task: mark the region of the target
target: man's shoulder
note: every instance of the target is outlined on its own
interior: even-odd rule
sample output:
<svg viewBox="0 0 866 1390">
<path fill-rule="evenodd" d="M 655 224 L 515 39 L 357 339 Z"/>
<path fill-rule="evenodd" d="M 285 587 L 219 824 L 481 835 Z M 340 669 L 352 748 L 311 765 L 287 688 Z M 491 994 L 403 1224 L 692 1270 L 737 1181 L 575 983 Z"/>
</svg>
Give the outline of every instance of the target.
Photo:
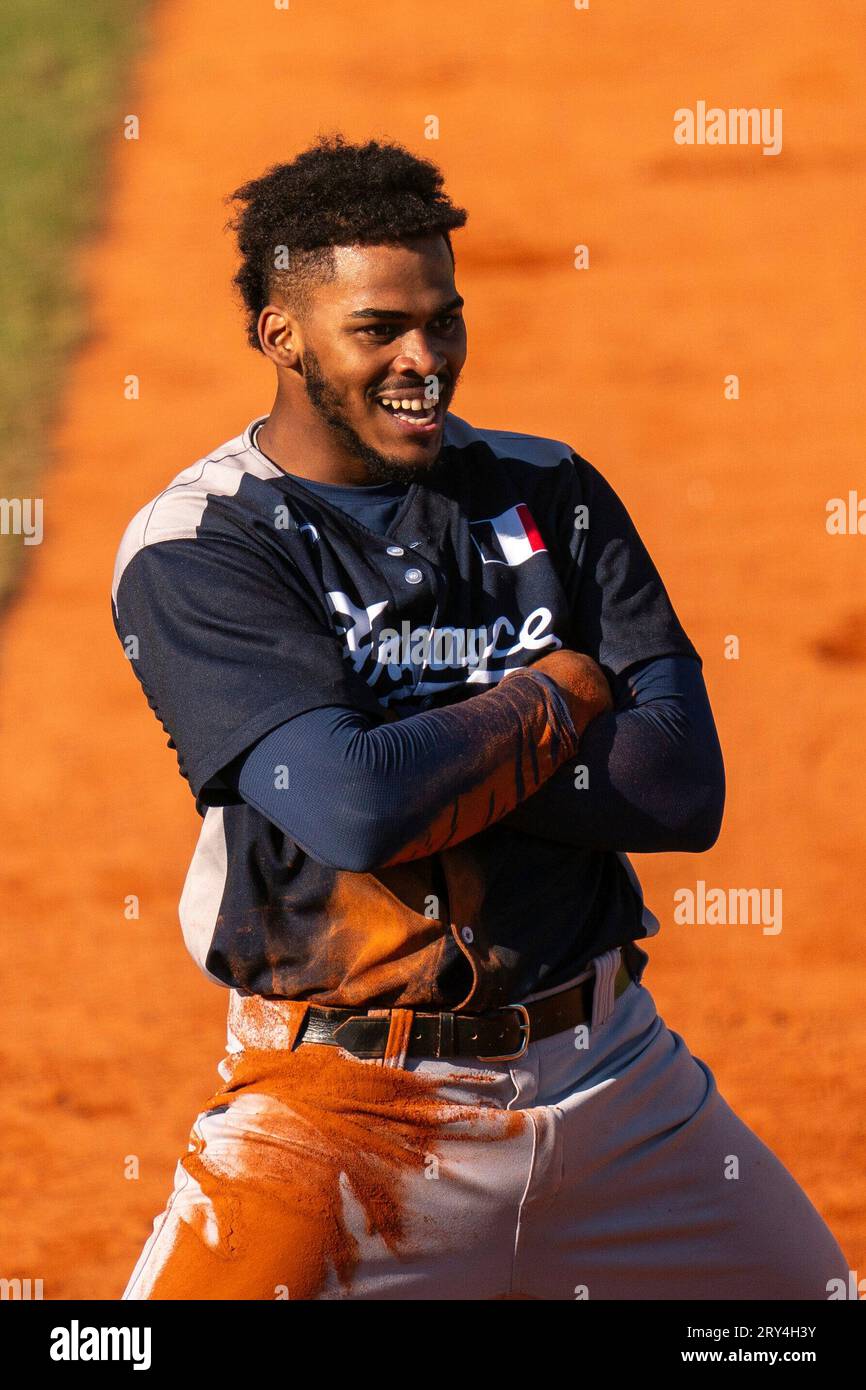
<svg viewBox="0 0 866 1390">
<path fill-rule="evenodd" d="M 279 476 L 279 470 L 250 446 L 250 425 L 244 431 L 219 445 L 180 471 L 153 497 L 138 509 L 126 525 L 119 542 L 115 560 L 112 592 L 116 595 L 121 577 L 133 558 L 145 548 L 171 541 L 197 539 L 201 534 L 206 515 L 212 513 L 219 502 L 239 499 L 245 479 L 265 480 Z"/>
<path fill-rule="evenodd" d="M 475 446 L 482 446 L 498 461 L 513 461 L 541 469 L 555 469 L 566 462 L 570 462 L 577 456 L 573 446 L 565 441 L 521 432 L 476 427 L 449 412 L 446 418 L 444 444 L 458 450 L 469 449 Z"/>
<path fill-rule="evenodd" d="M 459 467 L 461 456 L 465 455 L 469 471 L 475 479 L 480 473 L 482 487 L 524 490 L 541 507 L 586 504 L 601 497 L 618 501 L 614 488 L 606 476 L 568 441 L 523 432 L 479 428 L 449 413 L 446 418 L 445 444 L 451 446 L 451 455 Z"/>
</svg>

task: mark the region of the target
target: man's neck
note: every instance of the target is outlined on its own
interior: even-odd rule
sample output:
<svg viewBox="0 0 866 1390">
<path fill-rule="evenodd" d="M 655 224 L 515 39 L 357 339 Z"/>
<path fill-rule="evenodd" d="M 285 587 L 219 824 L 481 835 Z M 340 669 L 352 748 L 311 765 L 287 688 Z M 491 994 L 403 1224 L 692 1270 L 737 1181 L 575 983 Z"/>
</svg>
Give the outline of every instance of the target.
<svg viewBox="0 0 866 1390">
<path fill-rule="evenodd" d="M 314 481 L 350 486 L 370 483 L 363 461 L 341 448 L 333 433 L 310 408 L 291 409 L 278 398 L 271 412 L 256 434 L 255 446 L 272 462 L 286 472 Z"/>
</svg>

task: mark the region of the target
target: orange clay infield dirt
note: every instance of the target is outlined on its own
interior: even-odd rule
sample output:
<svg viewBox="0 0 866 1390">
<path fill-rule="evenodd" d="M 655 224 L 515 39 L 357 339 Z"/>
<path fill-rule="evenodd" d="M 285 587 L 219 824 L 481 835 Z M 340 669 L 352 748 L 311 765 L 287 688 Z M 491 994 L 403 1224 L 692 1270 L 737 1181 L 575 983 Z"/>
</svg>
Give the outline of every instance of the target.
<svg viewBox="0 0 866 1390">
<path fill-rule="evenodd" d="M 196 1113 L 217 1087 L 228 995 L 199 974 L 183 947 L 176 907 L 199 825 L 192 798 L 112 632 L 109 603 L 113 556 L 126 521 L 178 472 L 270 408 L 272 368 L 248 349 L 229 284 L 234 258 L 222 196 L 328 129 L 393 137 L 439 162 L 471 222 L 456 238 L 458 285 L 467 299 L 470 357 L 454 410 L 475 423 L 565 438 L 603 471 L 624 498 L 701 656 L 728 768 L 728 803 L 721 838 L 707 855 L 634 856 L 648 902 L 662 922 L 645 979 L 664 1018 L 714 1070 L 723 1094 L 796 1176 L 838 1236 L 852 1268 L 866 1274 L 864 1030 L 866 537 L 827 535 L 825 503 L 862 484 L 862 246 L 864 127 L 855 8 L 841 3 L 648 4 L 439 3 L 418 34 L 397 5 L 293 3 L 287 12 L 230 0 L 171 0 L 156 7 L 150 46 L 130 80 L 124 111 L 140 115 L 141 139 L 112 146 L 105 228 L 84 254 L 93 332 L 64 381 L 54 463 L 44 481 L 45 541 L 27 554 L 26 582 L 4 621 L 0 699 L 3 779 L 2 1216 L 0 1275 L 43 1278 L 45 1298 L 118 1298 L 170 1185 Z M 674 109 L 697 103 L 784 109 L 784 149 L 679 147 L 672 141 Z M 701 879 L 710 886 L 783 889 L 783 928 L 675 924 L 672 893 Z M 572 268 L 576 243 L 590 247 L 590 269 Z M 740 400 L 724 399 L 724 377 L 740 376 Z M 140 400 L 123 398 L 127 374 L 140 376 Z M 427 116 L 439 117 L 439 140 L 423 138 Z M 740 638 L 739 660 L 724 657 L 727 635 Z M 140 900 L 139 920 L 124 916 L 130 894 Z"/>
</svg>

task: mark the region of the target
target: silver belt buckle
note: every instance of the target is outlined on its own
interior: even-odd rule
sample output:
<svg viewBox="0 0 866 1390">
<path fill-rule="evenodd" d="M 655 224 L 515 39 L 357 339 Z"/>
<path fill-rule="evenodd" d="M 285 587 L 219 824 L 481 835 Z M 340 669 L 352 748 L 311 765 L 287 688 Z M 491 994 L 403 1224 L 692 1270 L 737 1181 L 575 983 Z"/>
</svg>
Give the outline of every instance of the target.
<svg viewBox="0 0 866 1390">
<path fill-rule="evenodd" d="M 520 1025 L 523 1035 L 523 1043 L 520 1050 L 512 1054 L 491 1055 L 486 1053 L 483 1060 L 515 1060 L 520 1058 L 526 1053 L 530 1039 L 531 1020 L 526 1007 L 520 1003 L 516 1005 L 503 1006 L 496 1011 L 515 1011 L 523 1014 L 523 1020 Z"/>
</svg>

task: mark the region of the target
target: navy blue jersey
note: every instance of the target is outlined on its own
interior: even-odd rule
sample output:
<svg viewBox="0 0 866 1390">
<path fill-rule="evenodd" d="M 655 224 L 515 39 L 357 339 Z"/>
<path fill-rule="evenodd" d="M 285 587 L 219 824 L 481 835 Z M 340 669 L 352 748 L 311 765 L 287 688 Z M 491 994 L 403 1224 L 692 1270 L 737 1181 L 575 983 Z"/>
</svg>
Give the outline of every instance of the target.
<svg viewBox="0 0 866 1390">
<path fill-rule="evenodd" d="M 263 735 L 303 711 L 339 704 L 391 720 L 469 700 L 560 645 L 589 653 L 612 678 L 642 659 L 679 654 L 700 659 L 624 506 L 598 471 L 563 442 L 478 428 L 448 415 L 439 474 L 411 484 L 383 536 L 265 458 L 250 439 L 263 418 L 182 473 L 132 519 L 119 545 L 111 599 L 115 627 L 151 707 L 167 732 L 204 822 L 179 905 L 185 941 L 203 971 L 226 986 L 330 1005 L 484 1010 L 570 980 L 599 952 L 659 930 L 625 853 L 564 846 L 499 822 L 435 851 L 362 874 L 319 863 L 238 795 L 237 761 Z"/>
</svg>

